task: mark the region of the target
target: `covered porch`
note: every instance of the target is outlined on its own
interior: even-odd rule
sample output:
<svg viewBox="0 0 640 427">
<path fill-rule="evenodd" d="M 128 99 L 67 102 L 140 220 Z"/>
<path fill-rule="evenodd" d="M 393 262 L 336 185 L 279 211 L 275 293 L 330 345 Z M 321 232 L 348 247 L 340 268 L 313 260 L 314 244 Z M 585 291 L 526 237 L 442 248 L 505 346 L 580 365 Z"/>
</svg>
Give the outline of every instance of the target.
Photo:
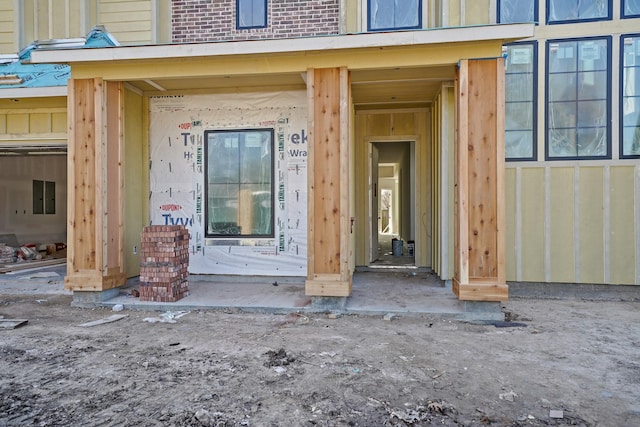
<svg viewBox="0 0 640 427">
<path fill-rule="evenodd" d="M 139 274 L 140 231 L 150 222 L 150 97 L 162 97 L 215 96 L 276 92 L 306 92 L 306 102 L 296 107 L 306 110 L 307 140 L 306 211 L 305 294 L 313 298 L 345 298 L 353 295 L 353 273 L 356 267 L 368 264 L 366 252 L 371 245 L 372 199 L 376 191 L 363 149 L 366 138 L 357 125 L 357 114 L 385 114 L 392 119 L 370 122 L 374 128 L 381 122 L 392 133 L 378 132 L 389 141 L 409 139 L 419 142 L 414 166 L 416 195 L 409 214 L 415 240 L 415 266 L 434 269 L 444 281 L 453 279 L 453 290 L 459 300 L 499 301 L 509 298 L 504 273 L 504 208 L 502 128 L 504 115 L 501 44 L 533 35 L 533 25 L 502 25 L 380 34 L 363 34 L 301 39 L 95 49 L 80 52 L 60 50 L 34 53 L 33 62 L 68 63 L 73 67 L 68 96 L 69 137 L 68 254 L 66 288 L 76 293 L 97 293 L 102 300 L 113 297 L 129 278 Z M 206 255 L 214 243 L 204 232 L 191 224 L 192 256 Z M 392 123 L 397 114 L 416 117 L 414 130 L 399 131 Z"/>
</svg>

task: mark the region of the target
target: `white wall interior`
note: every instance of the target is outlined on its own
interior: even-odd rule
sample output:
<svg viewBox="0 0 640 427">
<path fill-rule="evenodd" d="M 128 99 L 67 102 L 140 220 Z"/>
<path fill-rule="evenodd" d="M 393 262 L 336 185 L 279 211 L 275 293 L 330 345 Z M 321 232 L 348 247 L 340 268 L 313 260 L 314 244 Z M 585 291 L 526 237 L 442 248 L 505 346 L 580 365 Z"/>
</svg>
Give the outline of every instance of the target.
<svg viewBox="0 0 640 427">
<path fill-rule="evenodd" d="M 67 155 L 32 155 L 30 156 L 0 156 L 0 234 L 15 234 L 19 244 L 37 243 L 42 244 L 61 242 L 66 242 L 67 192 Z M 33 180 L 55 182 L 55 214 L 33 214 Z"/>
</svg>

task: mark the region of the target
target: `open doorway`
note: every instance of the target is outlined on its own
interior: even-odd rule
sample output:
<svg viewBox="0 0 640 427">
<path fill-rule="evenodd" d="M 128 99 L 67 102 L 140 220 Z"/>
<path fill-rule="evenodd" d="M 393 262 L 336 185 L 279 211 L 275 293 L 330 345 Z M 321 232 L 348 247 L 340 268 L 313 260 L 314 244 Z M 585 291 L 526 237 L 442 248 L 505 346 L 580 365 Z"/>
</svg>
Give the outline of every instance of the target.
<svg viewBox="0 0 640 427">
<path fill-rule="evenodd" d="M 371 211 L 370 266 L 377 266 L 394 267 L 415 266 L 415 238 L 414 233 L 415 203 L 414 142 L 408 141 L 395 141 L 391 142 L 371 142 Z"/>
</svg>

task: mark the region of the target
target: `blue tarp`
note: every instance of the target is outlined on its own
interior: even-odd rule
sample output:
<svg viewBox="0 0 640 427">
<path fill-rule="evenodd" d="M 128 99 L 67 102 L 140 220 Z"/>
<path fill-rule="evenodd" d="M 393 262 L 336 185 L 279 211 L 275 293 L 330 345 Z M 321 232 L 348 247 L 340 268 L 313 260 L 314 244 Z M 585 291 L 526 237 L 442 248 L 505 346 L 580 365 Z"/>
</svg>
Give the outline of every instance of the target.
<svg viewBox="0 0 640 427">
<path fill-rule="evenodd" d="M 65 64 L 30 64 L 31 52 L 38 49 L 47 50 L 63 47 L 70 48 L 69 40 L 55 40 L 44 42 L 34 42 L 20 51 L 17 59 L 11 62 L 0 63 L 0 90 L 6 88 L 26 88 L 45 87 L 66 86 L 71 72 L 70 66 Z M 85 39 L 74 39 L 80 41 L 75 45 L 79 48 L 99 48 L 119 45 L 116 39 L 102 26 L 97 26 L 89 33 Z M 15 82 L 10 83 L 2 82 L 2 78 L 10 76 L 16 76 Z"/>
</svg>

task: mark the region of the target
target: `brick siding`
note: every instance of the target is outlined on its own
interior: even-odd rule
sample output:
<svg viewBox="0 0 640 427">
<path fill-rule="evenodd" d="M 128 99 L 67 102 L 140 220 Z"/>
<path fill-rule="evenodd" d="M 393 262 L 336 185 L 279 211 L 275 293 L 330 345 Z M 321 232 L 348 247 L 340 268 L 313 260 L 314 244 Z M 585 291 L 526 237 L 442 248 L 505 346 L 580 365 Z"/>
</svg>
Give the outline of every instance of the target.
<svg viewBox="0 0 640 427">
<path fill-rule="evenodd" d="M 236 0 L 172 0 L 172 41 L 176 43 L 245 40 L 291 38 L 335 34 L 339 34 L 339 0 L 268 0 L 267 27 L 251 29 L 236 29 Z"/>
</svg>

